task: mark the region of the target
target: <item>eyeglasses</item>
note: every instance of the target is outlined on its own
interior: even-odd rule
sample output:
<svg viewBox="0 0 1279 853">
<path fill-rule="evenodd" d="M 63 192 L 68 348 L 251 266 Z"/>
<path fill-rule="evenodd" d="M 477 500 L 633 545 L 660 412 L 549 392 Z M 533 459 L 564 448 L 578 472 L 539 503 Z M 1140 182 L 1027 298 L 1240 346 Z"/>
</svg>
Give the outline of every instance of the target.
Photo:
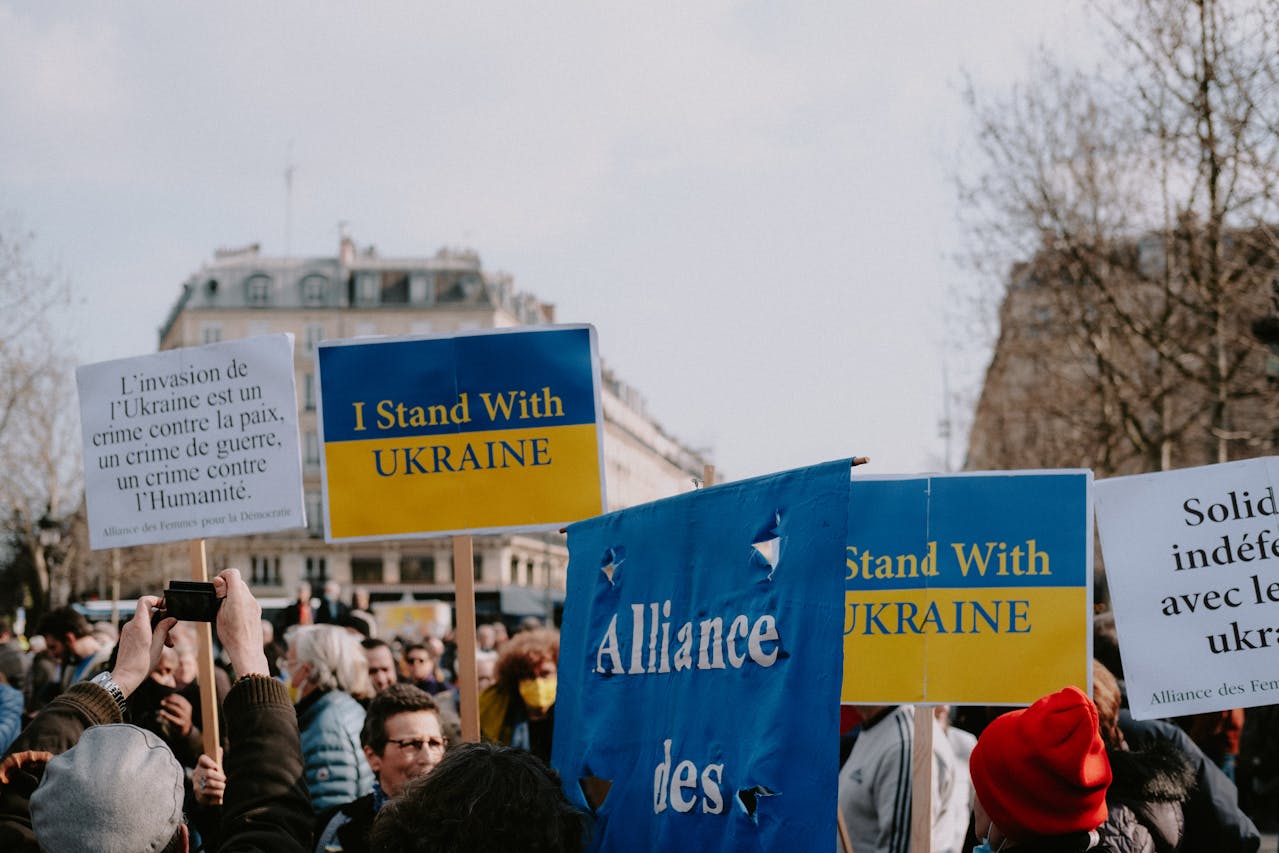
<svg viewBox="0 0 1279 853">
<path fill-rule="evenodd" d="M 446 738 L 432 738 L 388 739 L 388 743 L 394 744 L 402 750 L 416 752 L 420 751 L 425 747 L 434 752 L 443 752 L 448 742 Z"/>
</svg>

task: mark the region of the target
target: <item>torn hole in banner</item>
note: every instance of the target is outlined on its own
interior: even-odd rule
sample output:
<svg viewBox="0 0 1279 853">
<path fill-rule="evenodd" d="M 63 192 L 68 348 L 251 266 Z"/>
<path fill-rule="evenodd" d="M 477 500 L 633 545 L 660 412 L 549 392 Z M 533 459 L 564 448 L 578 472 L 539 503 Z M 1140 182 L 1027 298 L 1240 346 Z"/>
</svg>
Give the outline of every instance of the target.
<svg viewBox="0 0 1279 853">
<path fill-rule="evenodd" d="M 741 789 L 737 793 L 737 799 L 738 805 L 752 821 L 757 821 L 758 802 L 761 797 L 776 796 L 780 793 L 762 785 L 757 785 Z"/>
<path fill-rule="evenodd" d="M 606 550 L 601 560 L 601 571 L 609 582 L 614 586 L 617 582 L 616 576 L 622 564 L 625 560 L 625 550 L 624 546 L 614 546 Z"/>
<path fill-rule="evenodd" d="M 587 776 L 579 778 L 579 784 L 585 800 L 594 814 L 603 804 L 611 790 L 613 781 L 592 776 Z"/>
<path fill-rule="evenodd" d="M 775 510 L 771 518 L 759 530 L 752 539 L 752 548 L 751 559 L 753 564 L 761 569 L 766 569 L 768 573 L 766 579 L 771 582 L 779 561 L 781 548 L 781 534 L 780 529 L 782 518 L 781 510 Z"/>
</svg>

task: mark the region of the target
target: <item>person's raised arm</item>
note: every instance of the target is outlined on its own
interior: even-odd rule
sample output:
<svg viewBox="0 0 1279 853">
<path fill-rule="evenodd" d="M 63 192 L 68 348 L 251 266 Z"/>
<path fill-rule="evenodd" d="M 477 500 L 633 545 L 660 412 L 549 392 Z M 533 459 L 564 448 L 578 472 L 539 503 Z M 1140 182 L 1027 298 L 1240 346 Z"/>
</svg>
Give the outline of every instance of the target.
<svg viewBox="0 0 1279 853">
<path fill-rule="evenodd" d="M 115 666 L 109 674 L 127 699 L 157 665 L 168 639 L 169 630 L 177 624 L 177 620 L 170 617 L 162 618 L 153 630 L 151 623 L 152 613 L 161 602 L 158 596 L 142 596 L 138 600 L 134 615 L 121 628 L 117 649 Z"/>
<path fill-rule="evenodd" d="M 303 778 L 303 763 L 297 719 L 283 683 L 269 676 L 261 626 L 261 608 L 236 569 L 228 569 L 213 579 L 216 593 L 224 599 L 216 621 L 218 635 L 238 677 L 224 704 L 228 742 L 223 765 L 226 779 L 222 823 L 221 853 L 247 853 L 252 850 L 276 853 L 303 853 L 311 847 L 312 814 Z"/>
<path fill-rule="evenodd" d="M 216 627 L 219 639 L 230 660 L 233 669 L 238 679 L 247 675 L 269 675 L 269 668 L 264 649 L 264 639 L 261 621 L 261 607 L 236 569 L 227 569 L 212 579 L 217 596 L 224 599 L 217 616 Z"/>
</svg>

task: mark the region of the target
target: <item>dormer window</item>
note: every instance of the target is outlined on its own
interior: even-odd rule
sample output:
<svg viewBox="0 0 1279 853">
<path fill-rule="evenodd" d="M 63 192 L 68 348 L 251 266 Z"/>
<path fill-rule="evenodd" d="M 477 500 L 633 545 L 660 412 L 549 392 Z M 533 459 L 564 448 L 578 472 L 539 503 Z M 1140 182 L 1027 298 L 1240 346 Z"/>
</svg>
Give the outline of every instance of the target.
<svg viewBox="0 0 1279 853">
<path fill-rule="evenodd" d="M 302 300 L 304 305 L 311 306 L 321 306 L 326 303 L 327 291 L 327 280 L 319 276 L 310 276 L 302 281 Z"/>
<path fill-rule="evenodd" d="M 246 283 L 246 300 L 249 305 L 268 305 L 271 301 L 271 281 L 269 277 L 262 275 L 256 275 L 249 278 Z"/>
</svg>

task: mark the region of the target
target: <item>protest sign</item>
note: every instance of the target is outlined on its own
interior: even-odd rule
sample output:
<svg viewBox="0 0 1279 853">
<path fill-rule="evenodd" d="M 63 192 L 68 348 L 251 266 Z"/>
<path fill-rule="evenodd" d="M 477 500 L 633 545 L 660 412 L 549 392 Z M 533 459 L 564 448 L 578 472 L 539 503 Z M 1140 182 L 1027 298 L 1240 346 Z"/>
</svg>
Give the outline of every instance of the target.
<svg viewBox="0 0 1279 853">
<path fill-rule="evenodd" d="M 843 461 L 693 492 L 569 526 L 570 559 L 559 663 L 553 758 L 571 800 L 583 808 L 595 806 L 594 850 L 830 850 L 835 841 L 841 576 L 835 564 L 844 546 L 849 461 Z M 584 794 L 583 779 L 590 791 L 608 790 L 602 802 Z"/>
<path fill-rule="evenodd" d="M 1091 471 L 1045 471 L 898 477 L 855 477 L 850 488 L 848 538 L 845 554 L 844 674 L 843 701 L 867 704 L 926 703 L 981 704 L 1027 704 L 1068 684 L 1090 690 L 1092 534 Z"/>
<path fill-rule="evenodd" d="M 91 548 L 98 549 L 272 531 L 305 526 L 294 375 L 292 336 L 282 334 L 166 351 L 150 355 L 80 366 L 76 372 L 83 432 L 85 484 Z"/>
<path fill-rule="evenodd" d="M 556 528 L 603 511 L 599 366 L 594 329 L 588 326 L 552 326 L 487 331 L 450 336 L 324 342 L 318 350 L 327 541 L 395 538 Z"/>
<path fill-rule="evenodd" d="M 1097 482 L 1097 517 L 1105 566 L 1122 656 L 1130 708 L 1135 719 L 1145 719 L 1279 703 L 1279 539 L 1275 484 L 1279 482 L 1279 459 L 1270 457 L 1152 474 L 1107 479 Z"/>
</svg>

